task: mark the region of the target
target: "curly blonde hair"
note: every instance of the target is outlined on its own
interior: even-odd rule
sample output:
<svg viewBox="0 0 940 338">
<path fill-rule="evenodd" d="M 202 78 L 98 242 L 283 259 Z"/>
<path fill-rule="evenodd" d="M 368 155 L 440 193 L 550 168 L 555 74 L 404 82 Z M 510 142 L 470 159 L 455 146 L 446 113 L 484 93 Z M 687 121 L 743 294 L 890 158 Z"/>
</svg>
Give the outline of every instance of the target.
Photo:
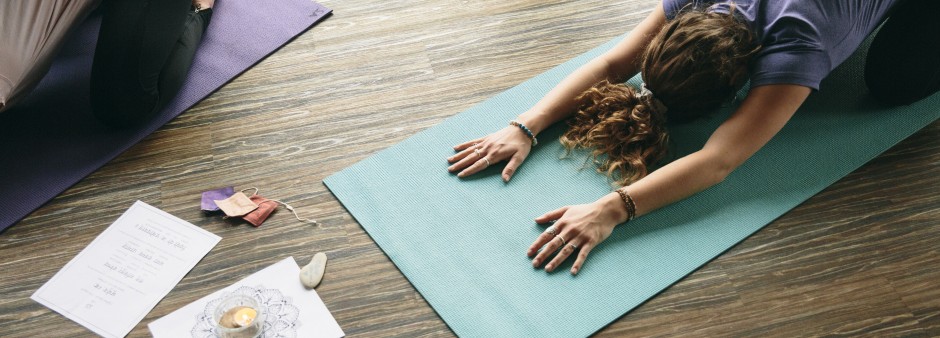
<svg viewBox="0 0 940 338">
<path fill-rule="evenodd" d="M 646 176 L 652 166 L 665 158 L 668 152 L 669 136 L 666 127 L 667 123 L 685 123 L 696 119 L 730 100 L 747 79 L 750 62 L 760 49 L 756 36 L 743 22 L 734 17 L 733 7 L 728 13 L 707 12 L 694 10 L 682 13 L 666 24 L 651 41 L 644 51 L 640 68 L 644 83 L 654 94 L 655 99 L 647 96 L 641 97 L 633 87 L 601 81 L 576 98 L 578 110 L 568 122 L 570 127 L 559 141 L 569 150 L 577 148 L 593 148 L 592 155 L 599 172 L 605 173 L 620 185 L 628 185 Z M 668 109 L 668 113 L 658 104 L 657 100 Z"/>
</svg>

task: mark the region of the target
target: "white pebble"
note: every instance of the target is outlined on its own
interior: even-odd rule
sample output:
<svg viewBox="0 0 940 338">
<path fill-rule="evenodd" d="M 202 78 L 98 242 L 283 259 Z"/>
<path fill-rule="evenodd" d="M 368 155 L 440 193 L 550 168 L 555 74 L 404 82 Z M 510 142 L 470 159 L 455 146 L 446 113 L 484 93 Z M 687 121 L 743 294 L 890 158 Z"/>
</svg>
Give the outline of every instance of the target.
<svg viewBox="0 0 940 338">
<path fill-rule="evenodd" d="M 321 252 L 314 255 L 309 264 L 303 267 L 300 272 L 300 280 L 305 287 L 309 289 L 315 288 L 321 281 L 324 274 L 327 260 L 326 254 Z"/>
</svg>

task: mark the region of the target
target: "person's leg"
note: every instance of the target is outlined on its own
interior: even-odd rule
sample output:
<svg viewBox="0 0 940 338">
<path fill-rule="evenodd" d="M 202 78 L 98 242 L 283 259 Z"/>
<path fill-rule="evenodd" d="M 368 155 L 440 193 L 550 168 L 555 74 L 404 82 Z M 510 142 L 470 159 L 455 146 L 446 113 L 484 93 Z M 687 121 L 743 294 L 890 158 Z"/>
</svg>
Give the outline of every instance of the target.
<svg viewBox="0 0 940 338">
<path fill-rule="evenodd" d="M 139 124 L 153 117 L 176 95 L 182 84 L 211 12 L 197 14 L 190 10 L 192 0 L 106 0 L 104 17 L 92 71 L 91 95 L 93 112 L 103 123 L 118 127 Z"/>
<path fill-rule="evenodd" d="M 158 84 L 158 89 L 162 96 L 158 102 L 158 109 L 162 109 L 178 92 L 182 87 L 191 67 L 198 46 L 211 19 L 212 12 L 211 8 L 201 10 L 197 13 L 192 11 L 188 12 L 182 34 L 177 41 L 164 66 L 160 73 Z"/>
<path fill-rule="evenodd" d="M 869 49 L 865 69 L 865 79 L 872 96 L 883 102 L 894 105 L 905 105 L 915 102 L 940 91 L 940 21 L 936 16 L 940 11 L 940 1 L 930 0 L 902 0 L 892 11 L 890 16 L 875 37 Z"/>
<path fill-rule="evenodd" d="M 0 4 L 0 112 L 11 107 L 20 99 L 26 96 L 40 81 L 49 69 L 58 50 L 63 44 L 70 31 L 81 24 L 85 18 L 98 4 L 98 0 L 48 1 L 16 1 L 2 0 Z"/>
</svg>

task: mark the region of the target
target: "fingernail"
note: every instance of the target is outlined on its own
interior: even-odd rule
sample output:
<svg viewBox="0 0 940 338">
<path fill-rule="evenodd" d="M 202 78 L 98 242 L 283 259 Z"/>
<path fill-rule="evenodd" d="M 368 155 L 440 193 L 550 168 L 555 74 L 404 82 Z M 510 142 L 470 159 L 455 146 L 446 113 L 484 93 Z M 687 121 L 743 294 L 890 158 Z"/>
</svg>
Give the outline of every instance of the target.
<svg viewBox="0 0 940 338">
<path fill-rule="evenodd" d="M 547 265 L 545 269 L 547 270 L 545 271 L 552 271 L 554 268 L 554 266 L 550 264 L 548 265 Z"/>
<path fill-rule="evenodd" d="M 532 262 L 532 263 L 534 267 L 538 267 L 539 263 L 538 265 L 538 260 L 536 259 L 535 258 Z"/>
<path fill-rule="evenodd" d="M 571 272 L 572 275 L 576 275 L 577 274 L 577 270 L 576 269 L 572 269 Z"/>
</svg>

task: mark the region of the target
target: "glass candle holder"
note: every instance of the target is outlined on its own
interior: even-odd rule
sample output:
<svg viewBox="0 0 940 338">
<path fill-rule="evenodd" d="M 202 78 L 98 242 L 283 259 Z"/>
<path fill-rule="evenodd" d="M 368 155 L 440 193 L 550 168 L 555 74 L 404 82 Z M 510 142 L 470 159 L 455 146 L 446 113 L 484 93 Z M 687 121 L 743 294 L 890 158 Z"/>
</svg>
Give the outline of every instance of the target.
<svg viewBox="0 0 940 338">
<path fill-rule="evenodd" d="M 216 324 L 217 333 L 220 338 L 254 338 L 259 337 L 263 330 L 264 318 L 264 312 L 255 298 L 249 296 L 232 294 L 223 299 L 215 309 L 213 319 Z"/>
</svg>

